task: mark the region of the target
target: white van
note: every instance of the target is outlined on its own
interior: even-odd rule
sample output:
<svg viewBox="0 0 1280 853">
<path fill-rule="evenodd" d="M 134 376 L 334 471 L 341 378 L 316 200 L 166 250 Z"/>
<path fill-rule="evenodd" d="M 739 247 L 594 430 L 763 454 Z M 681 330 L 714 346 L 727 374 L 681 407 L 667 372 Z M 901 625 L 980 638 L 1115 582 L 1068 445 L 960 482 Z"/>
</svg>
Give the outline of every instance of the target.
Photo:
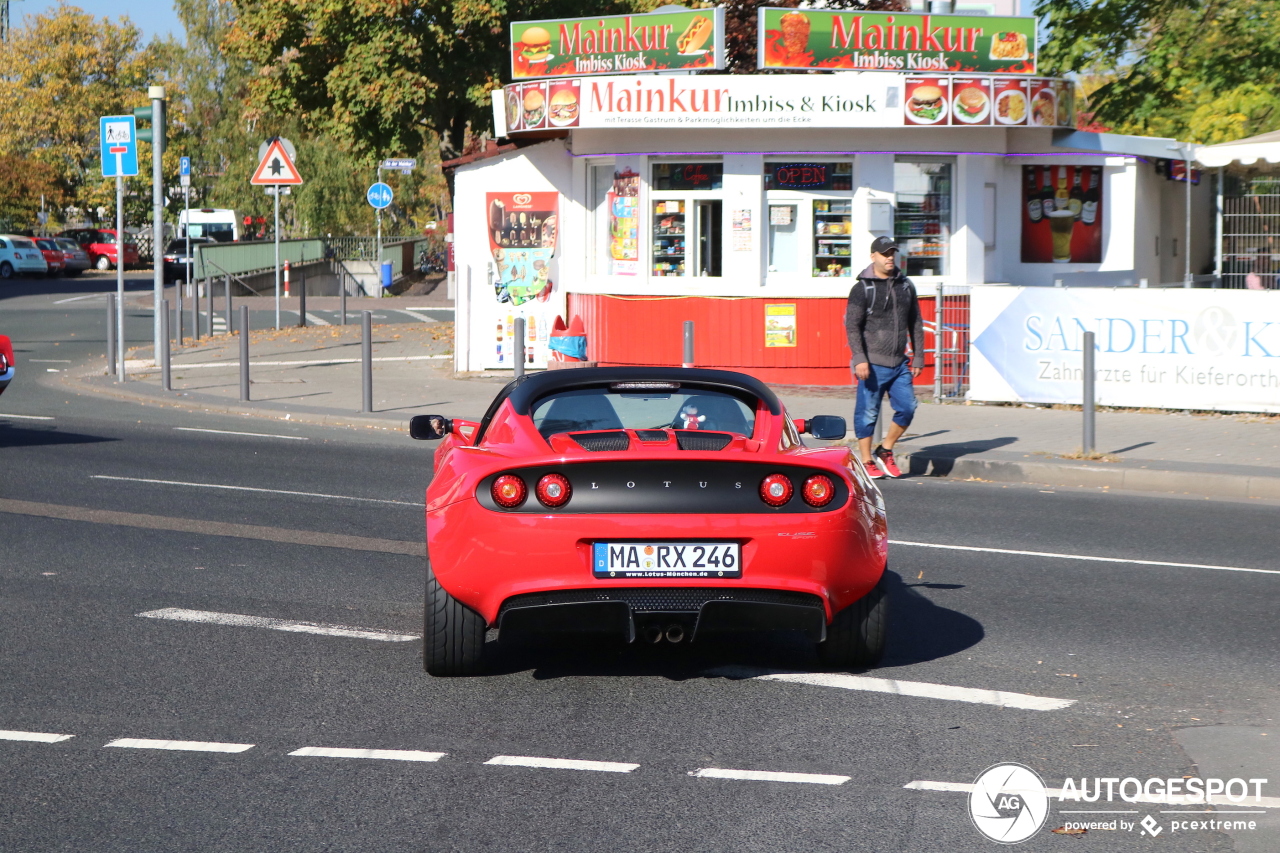
<svg viewBox="0 0 1280 853">
<path fill-rule="evenodd" d="M 240 219 L 236 211 L 229 209 L 220 209 L 205 208 L 179 211 L 179 237 L 184 237 L 189 233 L 192 238 L 201 237 L 208 238 L 218 242 L 238 242 L 240 238 Z"/>
</svg>

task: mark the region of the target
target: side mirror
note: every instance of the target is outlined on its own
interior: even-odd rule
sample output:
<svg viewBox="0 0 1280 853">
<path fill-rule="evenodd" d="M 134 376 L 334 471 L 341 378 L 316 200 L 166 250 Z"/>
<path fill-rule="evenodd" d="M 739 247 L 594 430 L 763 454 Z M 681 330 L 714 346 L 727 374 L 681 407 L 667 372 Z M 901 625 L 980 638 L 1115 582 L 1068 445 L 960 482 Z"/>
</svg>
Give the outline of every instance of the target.
<svg viewBox="0 0 1280 853">
<path fill-rule="evenodd" d="M 841 416 L 819 415 L 808 420 L 806 431 L 816 439 L 832 441 L 843 439 L 847 433 L 847 427 L 845 419 Z"/>
<path fill-rule="evenodd" d="M 452 420 L 439 415 L 427 414 L 414 416 L 410 419 L 409 428 L 411 437 L 416 440 L 438 440 L 443 438 L 454 430 Z"/>
</svg>

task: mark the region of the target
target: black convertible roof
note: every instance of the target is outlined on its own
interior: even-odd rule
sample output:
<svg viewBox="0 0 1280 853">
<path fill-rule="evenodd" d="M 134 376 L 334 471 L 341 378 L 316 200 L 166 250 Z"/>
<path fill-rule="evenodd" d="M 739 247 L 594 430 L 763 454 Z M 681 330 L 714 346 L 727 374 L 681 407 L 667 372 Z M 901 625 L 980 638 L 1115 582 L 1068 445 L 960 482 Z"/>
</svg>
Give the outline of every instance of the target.
<svg viewBox="0 0 1280 853">
<path fill-rule="evenodd" d="M 719 388 L 729 392 L 746 392 L 762 400 L 772 414 L 777 415 L 783 411 L 779 400 L 769 387 L 759 380 L 749 375 L 730 371 L 696 368 L 656 367 L 598 367 L 550 370 L 534 374 L 528 374 L 507 384 L 494 399 L 481 422 L 478 441 L 504 400 L 510 400 L 516 413 L 527 416 L 533 403 L 557 391 L 588 387 L 599 387 L 615 382 L 652 381 L 666 381 L 712 389 Z"/>
</svg>

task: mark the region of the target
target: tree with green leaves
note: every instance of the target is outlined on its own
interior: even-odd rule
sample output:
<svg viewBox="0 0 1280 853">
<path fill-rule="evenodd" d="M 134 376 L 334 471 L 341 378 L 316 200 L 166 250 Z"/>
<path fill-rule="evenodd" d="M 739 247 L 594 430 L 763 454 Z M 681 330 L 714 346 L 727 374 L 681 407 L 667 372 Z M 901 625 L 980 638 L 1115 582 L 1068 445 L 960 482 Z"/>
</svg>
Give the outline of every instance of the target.
<svg viewBox="0 0 1280 853">
<path fill-rule="evenodd" d="M 1118 131 L 1207 143 L 1233 140 L 1280 128 L 1280 0 L 1040 0 L 1035 11 L 1046 22 L 1048 39 L 1040 54 L 1041 67 L 1049 73 L 1081 72 L 1094 122 Z"/>
</svg>

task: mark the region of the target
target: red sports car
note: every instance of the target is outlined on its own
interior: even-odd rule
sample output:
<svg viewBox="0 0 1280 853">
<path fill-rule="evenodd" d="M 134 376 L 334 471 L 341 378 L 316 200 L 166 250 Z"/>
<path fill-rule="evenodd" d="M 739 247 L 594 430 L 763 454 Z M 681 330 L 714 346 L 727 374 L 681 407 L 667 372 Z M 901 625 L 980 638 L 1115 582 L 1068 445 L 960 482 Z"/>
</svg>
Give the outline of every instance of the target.
<svg viewBox="0 0 1280 853">
<path fill-rule="evenodd" d="M 15 364 L 15 358 L 11 342 L 8 336 L 0 335 L 0 395 L 14 378 Z"/>
<path fill-rule="evenodd" d="M 414 439 L 444 439 L 435 456 L 435 476 L 426 492 L 427 545 L 424 666 L 434 676 L 480 673 L 486 630 L 612 633 L 630 642 L 690 642 L 716 632 L 787 630 L 806 632 L 830 667 L 874 666 L 883 651 L 887 603 L 882 582 L 889 545 L 883 499 L 846 446 L 807 447 L 800 433 L 830 440 L 844 438 L 845 420 L 830 415 L 792 421 L 770 388 L 747 375 L 718 370 L 667 368 L 583 368 L 528 375 L 505 386 L 479 423 L 433 415 L 415 416 L 409 427 Z"/>
</svg>

